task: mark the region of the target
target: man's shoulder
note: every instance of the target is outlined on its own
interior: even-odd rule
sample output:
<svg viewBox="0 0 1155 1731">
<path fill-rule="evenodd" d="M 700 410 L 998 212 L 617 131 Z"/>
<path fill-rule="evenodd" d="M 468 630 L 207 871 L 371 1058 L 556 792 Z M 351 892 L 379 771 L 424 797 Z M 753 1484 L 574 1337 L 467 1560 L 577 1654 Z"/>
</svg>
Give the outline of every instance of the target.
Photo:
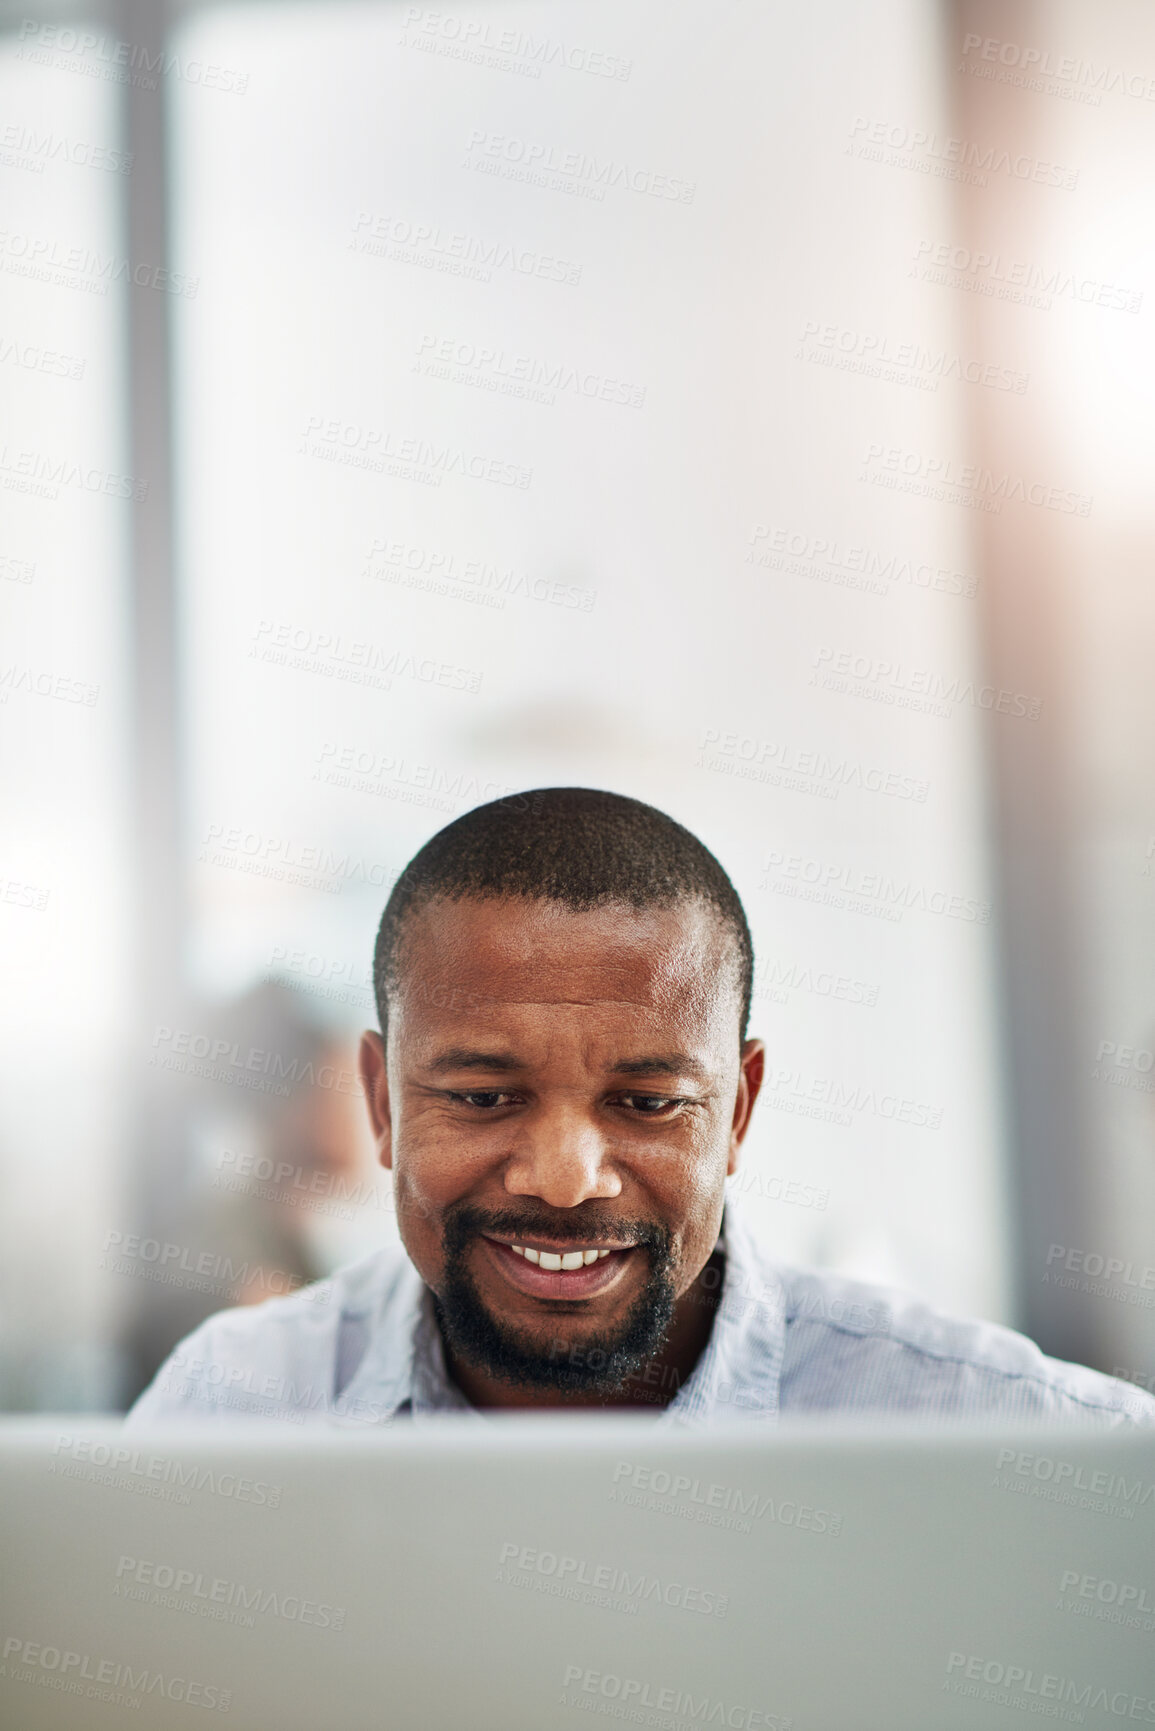
<svg viewBox="0 0 1155 1731">
<path fill-rule="evenodd" d="M 323 1333 L 336 1317 L 368 1314 L 386 1300 L 390 1289 L 409 1263 L 401 1247 L 386 1247 L 339 1268 L 329 1276 L 301 1286 L 289 1293 L 254 1304 L 226 1309 L 207 1319 L 182 1345 L 203 1336 L 221 1343 L 234 1342 L 240 1346 L 257 1343 L 270 1344 Z"/>
<path fill-rule="evenodd" d="M 411 1266 L 401 1246 L 385 1248 L 336 1270 L 332 1275 L 261 1303 L 227 1309 L 208 1318 L 178 1344 L 128 1414 L 131 1422 L 211 1413 L 215 1416 L 286 1416 L 329 1405 L 342 1322 L 358 1318 L 375 1319 Z"/>
<path fill-rule="evenodd" d="M 950 1315 L 901 1288 L 859 1280 L 819 1268 L 777 1267 L 783 1291 L 786 1344 L 782 1375 L 784 1405 L 792 1395 L 806 1406 L 883 1406 L 955 1415 L 1023 1417 L 1126 1417 L 1155 1426 L 1155 1396 L 1088 1367 L 1048 1356 L 1027 1336 L 1000 1324 Z"/>
</svg>

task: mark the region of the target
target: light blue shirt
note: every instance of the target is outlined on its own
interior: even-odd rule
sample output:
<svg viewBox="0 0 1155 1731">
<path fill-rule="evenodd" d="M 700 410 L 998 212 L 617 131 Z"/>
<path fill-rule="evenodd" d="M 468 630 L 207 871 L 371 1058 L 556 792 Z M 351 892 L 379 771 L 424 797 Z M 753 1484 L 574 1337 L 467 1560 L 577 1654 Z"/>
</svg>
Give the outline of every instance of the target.
<svg viewBox="0 0 1155 1731">
<path fill-rule="evenodd" d="M 765 1419 L 837 1413 L 884 1413 L 1001 1421 L 1090 1419 L 1109 1424 L 1155 1424 L 1155 1396 L 1082 1366 L 1046 1357 L 1028 1338 L 996 1324 L 949 1318 L 901 1291 L 816 1270 L 776 1266 L 729 1200 L 725 1208 L 721 1296 L 709 1340 L 691 1375 L 667 1401 L 656 1364 L 651 1373 L 657 1423 L 693 1423 L 735 1413 Z M 254 1416 L 352 1427 L 454 1412 L 481 1418 L 448 1375 L 430 1293 L 401 1247 L 385 1249 L 289 1296 L 219 1313 L 198 1328 L 176 1349 L 128 1415 L 128 1425 L 201 1419 L 251 1422 Z"/>
</svg>

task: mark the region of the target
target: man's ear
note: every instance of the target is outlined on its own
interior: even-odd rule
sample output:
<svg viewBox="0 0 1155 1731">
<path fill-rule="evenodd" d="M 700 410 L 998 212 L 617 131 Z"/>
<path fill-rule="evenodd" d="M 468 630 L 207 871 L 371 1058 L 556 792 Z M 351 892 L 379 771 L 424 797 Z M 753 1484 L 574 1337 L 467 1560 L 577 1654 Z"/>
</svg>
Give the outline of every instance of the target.
<svg viewBox="0 0 1155 1731">
<path fill-rule="evenodd" d="M 369 1030 L 362 1035 L 359 1052 L 359 1070 L 374 1140 L 377 1146 L 379 1162 L 387 1169 L 392 1170 L 392 1128 L 385 1048 L 382 1036 L 375 1031 Z"/>
<path fill-rule="evenodd" d="M 727 1176 L 732 1176 L 738 1167 L 740 1146 L 747 1132 L 754 1104 L 762 1087 L 765 1065 L 765 1045 L 760 1039 L 751 1039 L 744 1042 L 741 1049 L 740 1072 L 732 1122 L 727 1169 Z"/>
</svg>

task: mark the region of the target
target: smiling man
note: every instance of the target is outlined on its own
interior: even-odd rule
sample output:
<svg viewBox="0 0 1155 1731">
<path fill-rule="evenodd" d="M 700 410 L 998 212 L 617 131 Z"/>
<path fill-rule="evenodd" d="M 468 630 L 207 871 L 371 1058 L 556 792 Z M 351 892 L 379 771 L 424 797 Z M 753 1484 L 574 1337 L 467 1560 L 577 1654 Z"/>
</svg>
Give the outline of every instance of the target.
<svg viewBox="0 0 1155 1731">
<path fill-rule="evenodd" d="M 633 1407 L 679 1422 L 737 1413 L 769 1417 L 836 1410 L 1155 1423 L 1155 1398 L 1092 1370 L 1047 1358 L 1026 1338 L 996 1325 L 948 1319 L 898 1291 L 775 1264 L 726 1196 L 763 1077 L 764 1044 L 746 1036 L 754 969 L 751 938 L 740 900 L 721 865 L 692 833 L 655 808 L 613 793 L 573 788 L 540 790 L 480 807 L 445 827 L 418 852 L 393 889 L 378 932 L 373 976 L 382 1031 L 362 1037 L 361 1074 L 378 1157 L 392 1172 L 402 1250 L 385 1250 L 289 1297 L 215 1316 L 181 1344 L 133 1409 L 129 1421 L 266 1416 L 360 1424 L 489 1409 Z"/>
</svg>

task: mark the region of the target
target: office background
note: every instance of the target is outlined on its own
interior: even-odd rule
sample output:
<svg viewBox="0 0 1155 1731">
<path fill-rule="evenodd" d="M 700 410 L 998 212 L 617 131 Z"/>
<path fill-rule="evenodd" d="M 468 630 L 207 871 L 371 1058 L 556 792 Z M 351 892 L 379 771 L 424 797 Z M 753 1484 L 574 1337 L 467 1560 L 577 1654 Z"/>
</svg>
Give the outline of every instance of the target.
<svg viewBox="0 0 1155 1731">
<path fill-rule="evenodd" d="M 752 1030 L 767 1039 L 770 1073 L 734 1190 L 782 1257 L 910 1286 L 944 1308 L 1022 1326 L 1048 1350 L 1155 1386 L 1155 941 L 1153 468 L 1155 16 L 1140 2 L 744 4 L 320 4 L 41 6 L 4 6 L 0 367 L 3 778 L 0 1403 L 9 1408 L 117 1408 L 203 1314 L 284 1291 L 395 1236 L 387 1176 L 374 1169 L 353 1073 L 377 918 L 397 871 L 430 833 L 478 802 L 544 784 L 600 785 L 650 800 L 698 832 L 728 868 L 748 909 L 759 963 Z"/>
</svg>

